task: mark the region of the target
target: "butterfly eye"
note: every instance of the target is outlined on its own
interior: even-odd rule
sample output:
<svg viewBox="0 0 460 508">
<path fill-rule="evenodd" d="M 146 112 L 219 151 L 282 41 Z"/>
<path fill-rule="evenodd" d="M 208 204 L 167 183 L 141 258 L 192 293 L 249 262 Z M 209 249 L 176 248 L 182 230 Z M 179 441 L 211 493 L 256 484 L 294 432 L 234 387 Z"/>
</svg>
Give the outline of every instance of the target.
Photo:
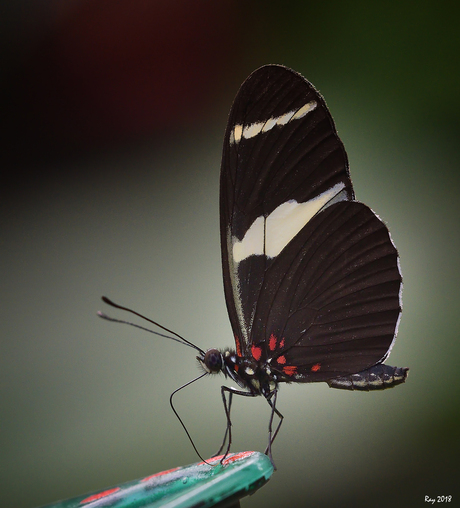
<svg viewBox="0 0 460 508">
<path fill-rule="evenodd" d="M 215 373 L 219 372 L 222 368 L 223 363 L 222 360 L 222 356 L 220 352 L 216 349 L 210 349 L 206 351 L 204 358 L 203 367 L 210 373 Z"/>
</svg>

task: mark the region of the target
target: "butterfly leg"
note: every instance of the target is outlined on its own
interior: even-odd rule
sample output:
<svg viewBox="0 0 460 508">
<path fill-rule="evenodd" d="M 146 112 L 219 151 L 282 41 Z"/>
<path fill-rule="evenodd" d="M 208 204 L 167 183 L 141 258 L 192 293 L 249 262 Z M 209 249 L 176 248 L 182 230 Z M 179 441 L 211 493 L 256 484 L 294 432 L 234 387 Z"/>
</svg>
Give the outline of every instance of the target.
<svg viewBox="0 0 460 508">
<path fill-rule="evenodd" d="M 225 386 L 221 386 L 221 391 L 224 408 L 227 420 L 227 425 L 222 444 L 217 452 L 214 456 L 220 455 L 225 445 L 226 440 L 228 435 L 228 443 L 223 457 L 221 462 L 226 458 L 230 450 L 232 439 L 231 427 L 232 425 L 230 416 L 232 400 L 233 395 L 239 395 L 249 397 L 254 397 L 258 395 L 258 394 L 250 392 L 241 391 L 230 387 Z M 225 392 L 229 392 L 228 404 Z"/>
<path fill-rule="evenodd" d="M 277 396 L 278 390 L 275 388 L 269 395 L 266 399 L 271 408 L 271 413 L 269 423 L 269 436 L 268 445 L 265 451 L 265 454 L 268 455 L 276 471 L 276 467 L 273 460 L 271 447 L 278 433 L 284 418 L 282 414 L 276 407 Z M 273 435 L 272 431 L 274 415 L 275 413 L 280 419 L 276 428 L 276 429 Z"/>
<path fill-rule="evenodd" d="M 230 389 L 229 392 L 228 405 L 225 393 L 227 387 L 222 386 L 221 389 L 222 398 L 225 412 L 227 421 L 226 429 L 222 443 L 218 451 L 212 456 L 217 456 L 221 454 L 222 450 L 223 449 L 228 435 L 230 431 L 231 423 L 230 416 L 231 408 L 233 393 Z M 225 455 L 228 453 L 228 449 L 227 452 Z M 231 441 L 231 436 L 230 439 Z"/>
</svg>

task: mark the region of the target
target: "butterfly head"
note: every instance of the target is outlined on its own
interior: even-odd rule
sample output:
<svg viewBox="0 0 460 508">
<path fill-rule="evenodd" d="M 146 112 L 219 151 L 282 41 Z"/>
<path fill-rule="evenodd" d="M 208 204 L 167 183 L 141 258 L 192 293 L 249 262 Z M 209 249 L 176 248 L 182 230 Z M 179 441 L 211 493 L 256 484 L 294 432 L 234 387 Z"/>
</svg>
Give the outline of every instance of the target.
<svg viewBox="0 0 460 508">
<path fill-rule="evenodd" d="M 240 376 L 239 371 L 243 364 L 247 367 L 245 368 L 254 374 L 254 371 L 250 367 L 246 365 L 246 362 L 239 357 L 234 350 L 226 349 L 222 351 L 212 348 L 214 349 L 209 349 L 205 352 L 200 352 L 200 355 L 196 357 L 201 367 L 206 373 L 211 374 L 223 373 L 226 377 L 228 376 L 236 382 L 240 386 L 247 387 L 247 381 Z"/>
<path fill-rule="evenodd" d="M 219 372 L 223 370 L 224 363 L 222 354 L 219 350 L 215 349 L 209 349 L 205 352 L 196 357 L 200 365 L 206 372 L 210 374 L 214 374 Z"/>
</svg>

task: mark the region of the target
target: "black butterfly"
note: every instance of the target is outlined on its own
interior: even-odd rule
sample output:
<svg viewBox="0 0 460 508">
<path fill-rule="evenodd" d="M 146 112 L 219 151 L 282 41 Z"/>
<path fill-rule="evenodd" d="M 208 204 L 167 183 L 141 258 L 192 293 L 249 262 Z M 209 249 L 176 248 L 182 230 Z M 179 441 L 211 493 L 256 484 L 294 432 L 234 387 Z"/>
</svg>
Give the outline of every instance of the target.
<svg viewBox="0 0 460 508">
<path fill-rule="evenodd" d="M 396 249 L 385 225 L 369 207 L 355 200 L 345 149 L 337 134 L 333 120 L 321 95 L 299 74 L 282 66 L 268 65 L 253 72 L 242 85 L 232 106 L 224 140 L 220 188 L 221 243 L 225 297 L 235 340 L 235 349 L 210 349 L 205 352 L 180 336 L 181 341 L 199 351 L 198 361 L 207 374 L 222 373 L 236 382 L 241 389 L 222 386 L 222 396 L 227 419 L 227 428 L 219 454 L 229 437 L 225 455 L 231 446 L 230 412 L 233 394 L 247 396 L 264 396 L 271 407 L 267 453 L 271 456 L 271 446 L 284 418 L 275 406 L 280 383 L 327 382 L 330 387 L 366 391 L 392 387 L 405 381 L 408 369 L 384 365 L 394 341 L 401 310 L 400 294 L 402 282 Z M 271 428 L 275 413 L 280 419 L 274 433 Z"/>
</svg>

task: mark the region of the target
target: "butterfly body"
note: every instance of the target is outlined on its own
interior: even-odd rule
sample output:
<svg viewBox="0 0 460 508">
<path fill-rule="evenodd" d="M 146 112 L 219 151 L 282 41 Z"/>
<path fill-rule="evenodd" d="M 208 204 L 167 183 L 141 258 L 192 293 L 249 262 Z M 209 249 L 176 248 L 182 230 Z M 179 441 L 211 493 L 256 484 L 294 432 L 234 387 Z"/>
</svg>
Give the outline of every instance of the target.
<svg viewBox="0 0 460 508">
<path fill-rule="evenodd" d="M 203 355 L 197 356 L 198 361 L 205 371 L 211 374 L 216 373 L 222 373 L 230 378 L 237 383 L 239 387 L 245 389 L 254 396 L 261 395 L 268 397 L 277 387 L 278 376 L 271 368 L 269 362 L 257 360 L 252 356 L 243 357 L 232 349 L 228 349 L 221 351 L 214 349 L 210 349 Z M 218 356 L 218 362 L 214 359 Z M 209 359 L 212 355 L 213 359 Z"/>
</svg>

